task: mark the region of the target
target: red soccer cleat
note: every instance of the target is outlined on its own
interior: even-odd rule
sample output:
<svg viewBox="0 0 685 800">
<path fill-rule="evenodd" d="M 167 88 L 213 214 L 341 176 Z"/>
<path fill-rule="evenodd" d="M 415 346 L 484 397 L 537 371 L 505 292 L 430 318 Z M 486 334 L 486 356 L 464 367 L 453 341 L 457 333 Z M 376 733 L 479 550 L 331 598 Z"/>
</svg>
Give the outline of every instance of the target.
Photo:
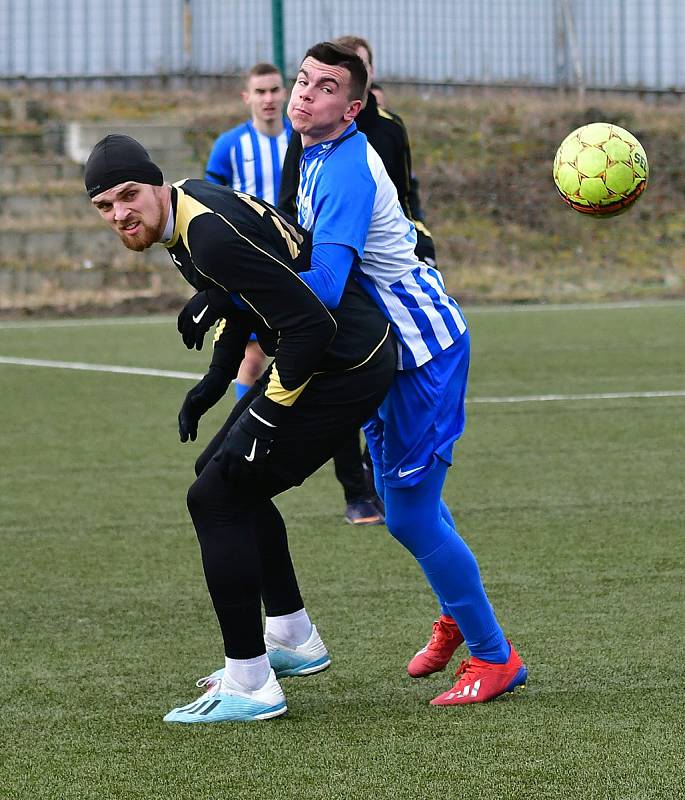
<svg viewBox="0 0 685 800">
<path fill-rule="evenodd" d="M 433 632 L 429 641 L 411 660 L 407 666 L 407 671 L 411 677 L 424 677 L 444 669 L 447 665 L 459 645 L 463 643 L 464 637 L 454 620 L 450 617 L 441 614 L 440 618 L 433 624 Z"/>
<path fill-rule="evenodd" d="M 432 700 L 431 705 L 444 706 L 485 702 L 508 692 L 512 692 L 517 686 L 525 686 L 528 671 L 512 645 L 508 661 L 502 664 L 487 662 L 475 657 L 462 661 L 455 675 L 457 680 L 452 688 Z"/>
</svg>

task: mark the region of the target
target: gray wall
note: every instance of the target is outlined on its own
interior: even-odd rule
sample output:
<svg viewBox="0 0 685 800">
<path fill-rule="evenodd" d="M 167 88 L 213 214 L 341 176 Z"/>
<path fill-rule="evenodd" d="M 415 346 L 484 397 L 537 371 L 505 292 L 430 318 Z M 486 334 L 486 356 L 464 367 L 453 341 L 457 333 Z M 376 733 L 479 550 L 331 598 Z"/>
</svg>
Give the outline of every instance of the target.
<svg viewBox="0 0 685 800">
<path fill-rule="evenodd" d="M 579 76 L 588 88 L 607 88 L 685 91 L 685 55 L 678 52 L 685 39 L 685 0 L 567 0 L 573 24 L 562 14 L 563 0 L 312 0 L 283 0 L 287 72 L 293 76 L 302 55 L 312 42 L 346 33 L 362 34 L 374 44 L 378 78 L 416 82 L 474 84 L 574 85 Z M 188 0 L 119 0 L 115 4 L 95 0 L 0 0 L 0 78 L 115 77 L 181 74 L 187 66 L 192 72 L 211 75 L 240 72 L 259 60 L 272 60 L 271 0 Z M 191 19 L 188 52 L 184 48 L 184 8 Z"/>
</svg>

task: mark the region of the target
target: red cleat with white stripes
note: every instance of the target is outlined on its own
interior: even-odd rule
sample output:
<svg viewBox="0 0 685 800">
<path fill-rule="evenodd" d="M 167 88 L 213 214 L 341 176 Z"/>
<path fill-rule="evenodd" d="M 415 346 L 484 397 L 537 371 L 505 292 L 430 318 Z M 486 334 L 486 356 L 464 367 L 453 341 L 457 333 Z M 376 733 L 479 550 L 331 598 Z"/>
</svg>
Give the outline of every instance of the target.
<svg viewBox="0 0 685 800">
<path fill-rule="evenodd" d="M 455 674 L 456 682 L 452 688 L 433 699 L 431 705 L 442 706 L 466 704 L 488 701 L 508 692 L 512 692 L 519 686 L 524 687 L 527 677 L 527 670 L 512 644 L 508 661 L 503 664 L 487 662 L 473 656 L 463 661 Z"/>
<path fill-rule="evenodd" d="M 441 614 L 439 619 L 434 623 L 431 637 L 427 644 L 413 657 L 407 666 L 407 672 L 412 677 L 424 677 L 444 669 L 451 659 L 455 651 L 464 642 L 464 637 L 453 618 Z"/>
</svg>

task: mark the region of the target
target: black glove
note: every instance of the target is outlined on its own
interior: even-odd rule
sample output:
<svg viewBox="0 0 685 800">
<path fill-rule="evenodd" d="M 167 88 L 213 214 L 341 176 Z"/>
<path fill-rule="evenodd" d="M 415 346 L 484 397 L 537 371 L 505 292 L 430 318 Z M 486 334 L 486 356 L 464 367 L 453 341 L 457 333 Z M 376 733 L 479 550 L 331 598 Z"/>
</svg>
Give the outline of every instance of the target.
<svg viewBox="0 0 685 800">
<path fill-rule="evenodd" d="M 201 350 L 204 337 L 207 332 L 221 316 L 221 312 L 211 305 L 206 291 L 201 291 L 192 297 L 186 304 L 178 316 L 177 327 L 187 348 Z"/>
<path fill-rule="evenodd" d="M 417 243 L 414 252 L 419 259 L 431 267 L 436 267 L 436 255 L 435 246 L 432 238 L 421 231 L 417 230 Z"/>
<path fill-rule="evenodd" d="M 230 373 L 220 367 L 210 366 L 208 373 L 203 377 L 201 381 L 188 392 L 178 415 L 179 433 L 181 442 L 196 441 L 198 424 L 202 415 L 219 401 L 225 394 L 231 382 Z"/>
<path fill-rule="evenodd" d="M 223 476 L 233 483 L 248 483 L 258 478 L 262 471 L 276 435 L 279 420 L 286 409 L 260 394 L 231 427 L 223 444 L 214 457 L 219 464 Z"/>
</svg>

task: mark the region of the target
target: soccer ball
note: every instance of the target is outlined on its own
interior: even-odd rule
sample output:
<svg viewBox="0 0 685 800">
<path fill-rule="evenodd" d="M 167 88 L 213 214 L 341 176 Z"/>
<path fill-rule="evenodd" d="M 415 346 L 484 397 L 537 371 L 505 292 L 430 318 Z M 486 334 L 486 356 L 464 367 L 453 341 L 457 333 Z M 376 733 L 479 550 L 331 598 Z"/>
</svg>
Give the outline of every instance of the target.
<svg viewBox="0 0 685 800">
<path fill-rule="evenodd" d="M 615 124 L 599 122 L 586 125 L 575 130 L 564 139 L 556 153 L 553 168 L 554 182 L 563 200 L 575 210 L 585 214 L 604 217 L 623 213 L 633 204 L 646 188 L 649 169 L 645 152 L 639 141 L 629 132 Z"/>
</svg>

